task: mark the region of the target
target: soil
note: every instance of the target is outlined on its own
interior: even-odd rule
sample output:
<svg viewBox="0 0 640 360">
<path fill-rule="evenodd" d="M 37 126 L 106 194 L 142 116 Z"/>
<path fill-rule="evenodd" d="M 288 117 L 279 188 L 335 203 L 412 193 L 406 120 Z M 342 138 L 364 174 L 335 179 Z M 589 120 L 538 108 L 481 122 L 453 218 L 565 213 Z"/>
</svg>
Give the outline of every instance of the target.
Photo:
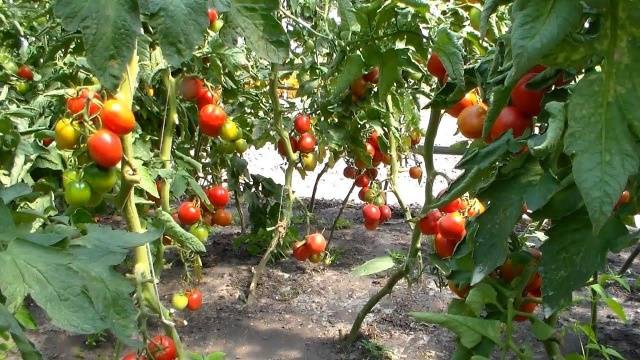
<svg viewBox="0 0 640 360">
<path fill-rule="evenodd" d="M 269 265 L 258 288 L 258 302 L 250 308 L 245 307 L 244 295 L 252 275 L 251 271 L 259 259 L 233 247 L 233 240 L 239 233 L 238 227 L 231 227 L 212 235 L 203 258 L 204 276 L 199 287 L 205 295 L 203 307 L 198 312 L 179 312 L 179 332 L 189 351 L 201 352 L 224 351 L 229 359 L 273 360 L 278 359 L 449 359 L 454 349 L 455 336 L 445 328 L 413 321 L 407 314 L 412 311 L 444 312 L 453 296 L 447 288 L 439 289 L 432 276 L 427 275 L 409 288 L 404 280 L 399 283 L 391 296 L 385 297 L 367 318 L 362 329 L 364 337 L 353 347 L 345 347 L 339 339 L 348 332 L 356 314 L 369 297 L 384 285 L 389 272 L 367 277 L 355 277 L 350 274 L 351 268 L 391 250 L 405 251 L 410 237 L 409 229 L 396 211 L 393 219 L 374 232 L 365 231 L 361 223 L 359 205 L 350 204 L 342 217 L 351 221 L 351 227 L 335 231 L 333 244 L 342 250 L 336 262 L 329 267 L 298 262 L 290 258 Z M 606 289 L 623 305 L 629 321 L 625 324 L 603 306 L 599 307 L 600 317 L 598 332 L 603 343 L 613 347 L 628 359 L 640 359 L 640 294 L 614 286 Z M 28 334 L 47 359 L 112 359 L 113 339 L 109 338 L 93 347 L 85 345 L 86 337 L 72 335 L 49 326 L 41 312 L 36 311 L 36 318 L 41 328 Z M 161 299 L 169 306 L 172 293 L 182 289 L 181 266 L 175 261 L 174 267 L 163 272 Z M 334 201 L 320 201 L 316 209 L 318 229 L 329 228 L 340 206 Z M 581 302 L 560 318 L 561 325 L 588 321 L 590 314 L 588 302 Z M 542 346 L 528 335 L 529 323 L 518 323 L 516 334 L 516 342 L 533 344 L 534 358 L 546 359 Z M 566 335 L 563 346 L 566 351 L 580 351 L 580 338 L 574 335 Z M 609 256 L 609 266 L 614 270 L 620 267 L 628 255 L 629 251 Z M 640 261 L 636 261 L 628 275 L 629 281 L 637 279 L 640 272 Z"/>
</svg>

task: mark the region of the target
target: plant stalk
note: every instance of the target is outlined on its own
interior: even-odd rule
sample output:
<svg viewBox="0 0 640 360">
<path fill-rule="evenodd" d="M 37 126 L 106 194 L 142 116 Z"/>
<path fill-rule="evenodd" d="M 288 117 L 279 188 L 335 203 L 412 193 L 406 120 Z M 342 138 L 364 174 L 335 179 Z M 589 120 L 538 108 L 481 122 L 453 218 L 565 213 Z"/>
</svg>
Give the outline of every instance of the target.
<svg viewBox="0 0 640 360">
<path fill-rule="evenodd" d="M 356 184 L 354 180 L 351 187 L 346 196 L 342 202 L 341 206 L 338 213 L 335 218 L 331 228 L 329 236 L 327 240 L 326 248 L 329 249 L 329 246 L 333 238 L 333 235 L 338 222 L 345 208 L 352 193 L 356 186 Z"/>
<path fill-rule="evenodd" d="M 319 173 L 316 178 L 313 189 L 311 198 L 308 207 L 308 211 L 313 213 L 315 205 L 316 195 L 319 184 L 319 182 L 323 175 L 328 171 L 329 167 L 329 163 L 328 161 Z"/>
</svg>

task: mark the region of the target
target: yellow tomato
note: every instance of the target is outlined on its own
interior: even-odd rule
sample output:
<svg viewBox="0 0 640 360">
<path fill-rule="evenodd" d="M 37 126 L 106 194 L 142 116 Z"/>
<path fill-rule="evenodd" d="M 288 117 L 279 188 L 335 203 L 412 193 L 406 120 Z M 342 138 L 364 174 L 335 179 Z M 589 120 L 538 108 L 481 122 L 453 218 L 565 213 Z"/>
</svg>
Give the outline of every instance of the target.
<svg viewBox="0 0 640 360">
<path fill-rule="evenodd" d="M 80 136 L 80 132 L 73 126 L 70 119 L 62 118 L 56 123 L 55 130 L 55 134 L 56 146 L 60 149 L 73 149 L 77 145 Z"/>
</svg>

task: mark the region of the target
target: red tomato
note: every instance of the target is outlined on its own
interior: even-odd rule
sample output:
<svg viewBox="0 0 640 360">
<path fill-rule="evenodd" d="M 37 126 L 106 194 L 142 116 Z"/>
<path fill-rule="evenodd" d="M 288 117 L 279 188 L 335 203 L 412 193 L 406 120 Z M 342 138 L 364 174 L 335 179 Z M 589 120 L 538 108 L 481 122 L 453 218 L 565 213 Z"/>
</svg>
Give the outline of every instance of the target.
<svg viewBox="0 0 640 360">
<path fill-rule="evenodd" d="M 131 352 L 123 356 L 121 360 L 147 360 L 147 358 L 143 355 L 139 355 L 135 352 Z"/>
<path fill-rule="evenodd" d="M 379 222 L 377 221 L 364 221 L 364 225 L 366 229 L 371 231 L 376 230 L 379 224 Z"/>
<path fill-rule="evenodd" d="M 377 84 L 379 80 L 379 67 L 374 67 L 362 77 L 366 82 Z"/>
<path fill-rule="evenodd" d="M 181 89 L 182 97 L 187 100 L 192 101 L 190 100 L 195 100 L 200 91 L 204 86 L 204 84 L 202 80 L 195 77 L 188 77 L 182 80 Z"/>
<path fill-rule="evenodd" d="M 382 205 L 377 208 L 379 208 L 380 216 L 380 222 L 383 223 L 391 219 L 392 215 L 392 213 L 391 208 L 387 205 Z"/>
<path fill-rule="evenodd" d="M 53 142 L 53 138 L 49 137 L 46 137 L 42 139 L 42 143 L 44 147 L 48 147 Z"/>
<path fill-rule="evenodd" d="M 16 73 L 17 76 L 29 81 L 33 80 L 33 73 L 31 69 L 28 65 L 24 64 L 19 67 L 19 68 Z"/>
<path fill-rule="evenodd" d="M 76 115 L 82 112 L 89 101 L 89 106 L 88 113 L 89 117 L 93 117 L 100 112 L 100 105 L 94 100 L 101 101 L 99 93 L 91 91 L 85 88 L 80 91 L 78 96 L 67 99 L 67 109 L 72 115 Z"/>
<path fill-rule="evenodd" d="M 418 166 L 414 166 L 409 169 L 409 176 L 413 179 L 420 179 L 422 176 L 422 169 Z"/>
<path fill-rule="evenodd" d="M 294 127 L 296 131 L 300 134 L 306 133 L 307 132 L 311 130 L 311 120 L 309 116 L 304 114 L 298 114 L 295 118 L 294 123 Z"/>
<path fill-rule="evenodd" d="M 309 257 L 312 254 L 304 241 L 300 241 L 295 243 L 293 249 L 293 257 L 297 259 L 299 261 L 306 261 Z"/>
<path fill-rule="evenodd" d="M 199 109 L 201 109 L 207 105 L 212 104 L 216 105 L 218 101 L 217 100 L 213 93 L 205 87 L 202 87 L 199 91 L 196 97 L 196 101 Z"/>
<path fill-rule="evenodd" d="M 211 137 L 218 136 L 220 130 L 227 119 L 227 115 L 224 110 L 220 107 L 214 104 L 210 104 L 205 106 L 200 110 L 199 115 L 199 123 L 202 133 Z"/>
<path fill-rule="evenodd" d="M 532 302 L 523 302 L 520 307 L 518 311 L 528 313 L 533 313 L 539 304 Z M 520 322 L 526 321 L 529 318 L 522 316 L 515 316 L 514 319 L 515 321 Z"/>
<path fill-rule="evenodd" d="M 371 144 L 374 148 L 376 150 L 380 150 L 379 143 L 379 135 L 377 131 L 375 130 L 373 130 L 369 135 L 367 139 L 367 143 Z"/>
<path fill-rule="evenodd" d="M 474 91 L 470 91 L 459 101 L 446 111 L 450 115 L 454 117 L 458 117 L 463 110 L 475 104 L 479 103 L 479 99 Z"/>
<path fill-rule="evenodd" d="M 438 233 L 442 235 L 446 239 L 454 241 L 460 241 L 464 237 L 465 233 L 465 218 L 461 214 L 457 212 L 453 212 L 445 215 L 439 219 L 438 224 Z"/>
<path fill-rule="evenodd" d="M 383 162 L 385 158 L 385 154 L 378 150 L 375 150 L 375 152 L 372 158 L 372 165 L 377 166 L 382 162 Z"/>
<path fill-rule="evenodd" d="M 208 10 L 208 19 L 209 17 L 210 24 L 212 24 L 216 22 L 218 18 L 218 13 L 216 9 L 215 8 L 211 8 L 209 9 Z"/>
<path fill-rule="evenodd" d="M 622 205 L 630 202 L 630 193 L 628 190 L 624 190 L 618 200 L 615 206 L 616 208 Z"/>
<path fill-rule="evenodd" d="M 229 191 L 221 185 L 216 185 L 208 189 L 206 194 L 209 200 L 215 208 L 224 208 L 228 203 L 230 198 Z"/>
<path fill-rule="evenodd" d="M 447 77 L 447 73 L 446 69 L 441 61 L 439 57 L 436 53 L 432 53 L 428 60 L 427 65 L 427 71 L 432 75 L 438 79 L 441 83 L 445 82 Z"/>
<path fill-rule="evenodd" d="M 121 161 L 123 154 L 122 144 L 120 138 L 112 132 L 106 129 L 102 129 L 89 136 L 87 143 L 88 151 L 91 158 L 97 164 L 102 167 L 109 168 L 115 166 Z"/>
<path fill-rule="evenodd" d="M 197 222 L 201 219 L 201 210 L 195 206 L 192 202 L 183 202 L 178 209 L 178 217 L 181 223 L 185 225 L 191 225 Z"/>
<path fill-rule="evenodd" d="M 378 207 L 372 204 L 368 204 L 363 207 L 362 211 L 363 217 L 365 222 L 377 222 L 381 219 L 381 215 L 380 211 Z"/>
<path fill-rule="evenodd" d="M 464 207 L 464 203 L 461 198 L 456 198 L 449 203 L 444 205 L 439 208 L 439 210 L 445 213 L 451 213 L 463 210 L 465 206 Z"/>
<path fill-rule="evenodd" d="M 426 216 L 421 219 L 418 223 L 420 229 L 422 234 L 429 235 L 433 235 L 437 233 L 437 226 L 438 222 L 443 215 L 439 210 L 432 210 L 426 214 Z"/>
<path fill-rule="evenodd" d="M 187 308 L 192 311 L 195 311 L 200 309 L 202 305 L 202 294 L 200 290 L 196 289 L 192 289 L 184 293 L 188 299 Z"/>
<path fill-rule="evenodd" d="M 453 255 L 455 248 L 456 243 L 445 238 L 439 233 L 437 233 L 434 239 L 434 248 L 437 255 L 441 258 L 447 258 Z"/>
<path fill-rule="evenodd" d="M 326 246 L 326 241 L 324 237 L 321 233 L 315 233 L 313 234 L 307 235 L 306 240 L 306 245 L 312 255 L 321 253 L 325 250 Z"/>
<path fill-rule="evenodd" d="M 500 276 L 505 282 L 509 283 L 521 274 L 523 270 L 523 266 L 520 264 L 515 264 L 511 259 L 507 259 L 499 268 Z"/>
<path fill-rule="evenodd" d="M 542 278 L 539 272 L 535 272 L 527 284 L 525 288 L 525 292 L 536 292 L 540 290 L 542 285 Z"/>
<path fill-rule="evenodd" d="M 351 166 L 348 166 L 344 168 L 343 173 L 344 177 L 351 179 L 355 179 L 355 178 L 357 175 L 357 170 L 355 167 Z"/>
<path fill-rule="evenodd" d="M 216 225 L 224 227 L 227 226 L 231 225 L 233 219 L 231 213 L 222 209 L 218 209 L 213 213 L 212 218 L 212 223 Z"/>
<path fill-rule="evenodd" d="M 371 143 L 367 142 L 365 142 L 365 147 L 366 151 L 370 158 L 372 158 L 374 157 L 376 153 L 376 149 L 375 148 Z"/>
<path fill-rule="evenodd" d="M 353 82 L 350 87 L 351 89 L 352 94 L 356 99 L 361 98 L 366 94 L 367 88 L 367 82 L 361 77 L 360 77 L 353 81 Z"/>
<path fill-rule="evenodd" d="M 482 132 L 487 112 L 487 108 L 485 104 L 479 103 L 465 108 L 459 115 L 457 119 L 458 128 L 461 134 L 470 139 L 478 139 L 482 137 Z"/>
<path fill-rule="evenodd" d="M 305 133 L 301 135 L 300 136 L 297 142 L 297 148 L 300 152 L 305 153 L 310 153 L 314 151 L 316 144 L 316 139 L 314 135 L 310 133 Z"/>
<path fill-rule="evenodd" d="M 496 140 L 509 130 L 513 130 L 513 137 L 521 137 L 527 128 L 531 127 L 532 123 L 532 119 L 522 114 L 514 106 L 506 106 L 501 112 L 492 127 L 490 133 L 489 141 L 491 142 Z"/>
<path fill-rule="evenodd" d="M 363 188 L 368 186 L 371 180 L 370 179 L 366 174 L 360 174 L 362 175 L 358 175 L 355 180 L 356 184 L 356 186 Z"/>
<path fill-rule="evenodd" d="M 542 100 L 545 92 L 541 90 L 528 89 L 526 85 L 531 80 L 538 74 L 536 73 L 528 73 L 521 78 L 511 92 L 511 99 L 512 105 L 518 109 L 523 114 L 531 117 L 536 116 L 540 113 L 541 109 Z"/>
<path fill-rule="evenodd" d="M 366 194 L 369 189 L 368 186 L 366 186 L 361 188 L 358 194 L 359 199 L 364 202 L 366 198 Z"/>
<path fill-rule="evenodd" d="M 365 173 L 370 179 L 374 179 L 377 178 L 378 174 L 378 170 L 375 168 L 370 168 L 366 170 Z"/>
<path fill-rule="evenodd" d="M 172 360 L 176 359 L 177 353 L 176 348 L 174 342 L 170 337 L 162 335 L 157 336 L 152 338 L 147 345 L 147 349 L 154 360 Z"/>
<path fill-rule="evenodd" d="M 127 105 L 118 99 L 109 99 L 104 104 L 100 114 L 100 118 L 104 127 L 119 135 L 125 135 L 131 132 L 135 127 L 135 118 L 133 113 Z"/>
<path fill-rule="evenodd" d="M 454 282 L 450 280 L 448 282 L 448 286 L 453 293 L 462 299 L 466 298 L 470 290 L 470 286 L 469 285 L 459 286 Z"/>
</svg>

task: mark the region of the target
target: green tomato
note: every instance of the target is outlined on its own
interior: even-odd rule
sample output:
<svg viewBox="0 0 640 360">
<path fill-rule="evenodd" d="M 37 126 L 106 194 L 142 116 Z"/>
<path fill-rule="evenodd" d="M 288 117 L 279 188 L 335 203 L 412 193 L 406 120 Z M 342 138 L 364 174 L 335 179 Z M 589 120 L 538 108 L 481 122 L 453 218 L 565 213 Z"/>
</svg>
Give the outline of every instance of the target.
<svg viewBox="0 0 640 360">
<path fill-rule="evenodd" d="M 65 171 L 64 171 L 62 176 L 63 188 L 66 189 L 70 183 L 79 179 L 78 171 L 74 170 L 67 170 Z"/>
<path fill-rule="evenodd" d="M 234 153 L 236 151 L 235 144 L 232 142 L 226 141 L 222 141 L 220 144 L 220 148 L 223 153 L 228 154 Z"/>
<path fill-rule="evenodd" d="M 190 232 L 193 235 L 198 238 L 201 242 L 205 242 L 208 239 L 209 233 L 208 229 L 204 226 L 200 225 L 195 225 L 191 227 Z"/>
<path fill-rule="evenodd" d="M 221 129 L 220 134 L 221 138 L 227 141 L 231 142 L 236 140 L 240 138 L 240 132 L 239 128 L 235 122 L 231 120 L 228 119 L 223 125 Z"/>
<path fill-rule="evenodd" d="M 22 81 L 17 83 L 15 85 L 17 93 L 21 94 L 22 95 L 26 94 L 29 90 L 30 88 L 28 83 Z"/>
<path fill-rule="evenodd" d="M 106 169 L 101 168 L 94 164 L 92 164 L 85 167 L 83 171 L 83 179 L 90 185 L 92 190 L 99 193 L 104 193 L 108 192 L 112 190 L 117 181 L 117 171 L 115 167 L 110 168 Z"/>
<path fill-rule="evenodd" d="M 373 204 L 377 206 L 380 206 L 385 205 L 386 202 L 383 196 L 380 194 L 374 199 Z"/>
<path fill-rule="evenodd" d="M 479 31 L 481 22 L 481 10 L 475 7 L 471 7 L 468 14 L 470 22 L 471 27 L 478 31 Z"/>
<path fill-rule="evenodd" d="M 302 154 L 302 158 L 303 166 L 304 170 L 308 171 L 312 171 L 316 168 L 317 164 L 317 156 L 313 153 L 309 153 L 307 154 Z"/>
<path fill-rule="evenodd" d="M 241 154 L 245 152 L 248 148 L 248 144 L 246 140 L 244 139 L 239 139 L 234 142 L 235 150 L 238 154 Z"/>
<path fill-rule="evenodd" d="M 210 25 L 210 29 L 214 32 L 216 32 L 216 33 L 220 31 L 224 24 L 224 21 L 220 19 L 217 19 L 214 23 Z"/>
<path fill-rule="evenodd" d="M 66 202 L 71 206 L 82 206 L 86 205 L 90 202 L 92 195 L 91 188 L 87 182 L 80 180 L 75 180 L 68 184 L 65 190 L 64 197 Z"/>
<path fill-rule="evenodd" d="M 175 293 L 172 297 L 172 306 L 177 310 L 184 310 L 186 307 L 188 303 L 188 297 L 185 295 L 181 293 Z"/>
<path fill-rule="evenodd" d="M 372 203 L 377 199 L 378 195 L 377 191 L 373 189 L 368 189 L 365 193 L 364 197 L 366 202 L 368 203 Z"/>
<path fill-rule="evenodd" d="M 104 199 L 104 193 L 100 193 L 92 190 L 90 199 L 86 206 L 90 208 L 94 208 L 101 204 Z"/>
</svg>

